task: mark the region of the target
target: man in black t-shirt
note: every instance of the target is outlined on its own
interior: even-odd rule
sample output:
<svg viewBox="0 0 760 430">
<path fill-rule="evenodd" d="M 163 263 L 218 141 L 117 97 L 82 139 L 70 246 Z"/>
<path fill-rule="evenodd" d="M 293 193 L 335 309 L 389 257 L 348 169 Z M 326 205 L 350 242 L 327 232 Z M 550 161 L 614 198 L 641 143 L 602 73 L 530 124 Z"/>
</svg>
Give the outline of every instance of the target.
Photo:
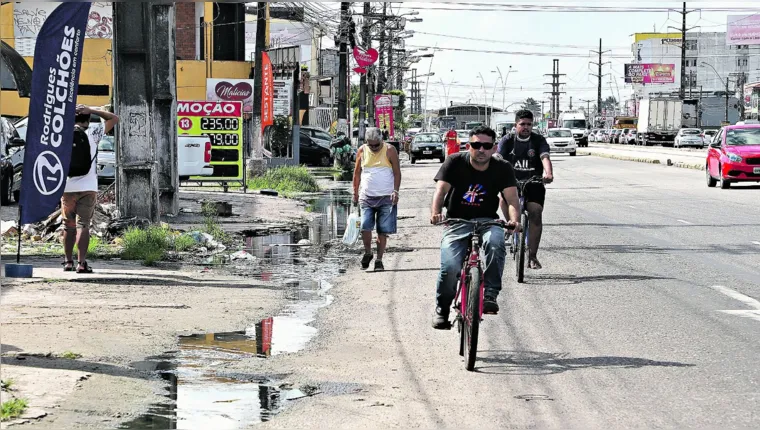
<svg viewBox="0 0 760 430">
<path fill-rule="evenodd" d="M 551 183 L 553 179 L 553 169 L 549 154 L 550 148 L 546 140 L 542 135 L 532 132 L 533 120 L 533 113 L 528 110 L 521 110 L 516 113 L 516 132 L 502 139 L 499 144 L 499 154 L 514 166 L 517 181 L 527 180 L 534 176 L 543 177 L 544 183 Z M 542 234 L 542 215 L 545 202 L 546 189 L 543 184 L 531 183 L 526 185 L 524 195 L 530 223 L 528 237 L 529 256 L 528 267 L 534 269 L 538 269 L 542 267 L 537 258 L 537 254 Z"/>
<path fill-rule="evenodd" d="M 488 221 L 499 218 L 497 212 L 499 207 L 519 229 L 519 203 L 514 172 L 509 162 L 492 157 L 496 151 L 495 144 L 496 134 L 491 128 L 481 126 L 471 130 L 468 151 L 451 155 L 444 162 L 435 178 L 437 185 L 431 209 L 431 223 L 436 224 L 448 218 Z M 433 319 L 433 327 L 437 329 L 449 328 L 449 310 L 456 291 L 457 275 L 462 267 L 473 231 L 471 225 L 461 223 L 449 225 L 444 229 L 441 247 L 441 268 L 437 285 L 436 309 Z M 506 250 L 503 227 L 492 226 L 482 232 L 485 263 L 484 280 L 485 284 L 484 313 L 495 314 L 499 309 L 496 300 L 500 290 Z M 445 203 L 446 215 L 441 214 Z"/>
</svg>

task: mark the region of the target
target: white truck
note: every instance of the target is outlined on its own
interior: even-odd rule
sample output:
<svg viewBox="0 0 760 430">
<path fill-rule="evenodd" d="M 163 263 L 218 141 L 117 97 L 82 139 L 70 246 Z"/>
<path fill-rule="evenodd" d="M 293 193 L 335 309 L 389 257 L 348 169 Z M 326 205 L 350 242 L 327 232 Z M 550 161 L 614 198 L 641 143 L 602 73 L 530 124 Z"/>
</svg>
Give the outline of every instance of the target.
<svg viewBox="0 0 760 430">
<path fill-rule="evenodd" d="M 690 128 L 696 127 L 697 121 L 697 100 L 682 100 L 674 98 L 645 98 L 640 100 L 636 143 L 645 146 L 653 145 L 658 143 L 664 146 L 673 146 L 677 134 L 680 129 L 685 127 Z"/>
<path fill-rule="evenodd" d="M 588 137 L 590 133 L 591 124 L 587 119 L 584 113 L 580 111 L 565 111 L 560 114 L 559 119 L 559 124 L 557 124 L 557 128 L 561 128 L 570 129 L 578 147 L 588 147 Z"/>
<path fill-rule="evenodd" d="M 503 128 L 506 128 L 506 134 L 512 133 L 515 126 L 515 112 L 495 112 L 491 114 L 490 121 L 491 127 L 497 134 L 497 136 L 501 136 Z"/>
</svg>

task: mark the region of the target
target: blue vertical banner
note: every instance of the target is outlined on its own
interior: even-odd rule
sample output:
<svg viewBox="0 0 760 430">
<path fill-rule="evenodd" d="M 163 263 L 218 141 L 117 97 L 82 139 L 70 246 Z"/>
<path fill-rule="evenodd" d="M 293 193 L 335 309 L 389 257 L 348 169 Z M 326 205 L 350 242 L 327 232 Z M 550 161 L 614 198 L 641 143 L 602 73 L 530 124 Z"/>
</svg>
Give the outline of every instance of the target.
<svg viewBox="0 0 760 430">
<path fill-rule="evenodd" d="M 48 17 L 40 30 L 36 40 L 32 76 L 32 85 L 28 119 L 27 136 L 22 177 L 20 207 L 22 225 L 37 222 L 47 217 L 56 209 L 65 188 L 72 150 L 76 103 L 86 28 L 91 2 L 66 2 L 60 4 Z"/>
</svg>

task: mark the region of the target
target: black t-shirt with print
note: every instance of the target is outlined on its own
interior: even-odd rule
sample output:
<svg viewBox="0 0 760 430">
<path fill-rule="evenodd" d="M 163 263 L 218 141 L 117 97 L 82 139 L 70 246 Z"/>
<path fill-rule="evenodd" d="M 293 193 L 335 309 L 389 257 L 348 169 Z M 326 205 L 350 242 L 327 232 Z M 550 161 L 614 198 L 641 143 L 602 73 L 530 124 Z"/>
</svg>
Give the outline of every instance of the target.
<svg viewBox="0 0 760 430">
<path fill-rule="evenodd" d="M 443 164 L 435 177 L 435 181 L 444 181 L 452 185 L 446 199 L 447 217 L 471 220 L 478 218 L 485 218 L 498 219 L 497 211 L 499 206 L 499 193 L 506 188 L 517 186 L 514 171 L 511 165 L 506 161 L 494 158 L 490 160 L 489 167 L 484 171 L 477 171 L 470 163 L 469 153 L 463 152 L 448 157 Z"/>
<path fill-rule="evenodd" d="M 532 133 L 528 141 L 524 142 L 516 139 L 514 134 L 506 136 L 499 142 L 499 153 L 503 158 L 511 163 L 515 171 L 515 175 L 518 180 L 526 180 L 533 176 L 543 176 L 543 165 L 541 161 L 542 156 L 550 153 L 550 148 L 545 138 L 541 135 L 536 133 Z"/>
</svg>

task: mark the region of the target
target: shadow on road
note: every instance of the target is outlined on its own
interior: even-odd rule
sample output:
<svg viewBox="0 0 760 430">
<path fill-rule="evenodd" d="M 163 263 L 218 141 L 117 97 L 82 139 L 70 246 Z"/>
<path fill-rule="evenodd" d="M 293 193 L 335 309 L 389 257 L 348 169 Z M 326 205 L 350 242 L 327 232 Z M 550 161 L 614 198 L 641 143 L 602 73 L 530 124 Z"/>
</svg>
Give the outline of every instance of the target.
<svg viewBox="0 0 760 430">
<path fill-rule="evenodd" d="M 590 251 L 599 253 L 614 254 L 661 254 L 684 253 L 721 253 L 735 255 L 760 254 L 760 250 L 755 245 L 710 245 L 678 247 L 662 247 L 647 245 L 611 245 L 575 246 L 546 246 L 541 249 L 545 251 Z"/>
<path fill-rule="evenodd" d="M 492 350 L 490 351 L 479 351 L 475 371 L 482 373 L 524 375 L 549 374 L 557 374 L 572 370 L 591 369 L 608 369 L 612 368 L 633 369 L 647 367 L 695 367 L 695 365 L 677 362 L 659 361 L 633 357 L 602 356 L 594 357 L 570 357 L 568 353 L 552 353 L 529 351 L 506 351 Z"/>
<path fill-rule="evenodd" d="M 69 370 L 108 375 L 112 376 L 133 378 L 149 380 L 154 378 L 151 373 L 138 371 L 133 369 L 102 363 L 60 358 L 56 357 L 44 357 L 28 355 L 20 355 L 9 357 L 2 357 L 1 361 L 3 365 L 16 366 L 35 368 Z"/>
<path fill-rule="evenodd" d="M 614 282 L 627 281 L 639 281 L 662 280 L 671 280 L 676 278 L 667 277 L 640 275 L 628 274 L 606 275 L 577 276 L 575 275 L 561 275 L 533 275 L 526 279 L 528 283 L 532 284 L 534 283 L 556 285 L 570 285 L 597 282 L 616 281 Z"/>
</svg>

